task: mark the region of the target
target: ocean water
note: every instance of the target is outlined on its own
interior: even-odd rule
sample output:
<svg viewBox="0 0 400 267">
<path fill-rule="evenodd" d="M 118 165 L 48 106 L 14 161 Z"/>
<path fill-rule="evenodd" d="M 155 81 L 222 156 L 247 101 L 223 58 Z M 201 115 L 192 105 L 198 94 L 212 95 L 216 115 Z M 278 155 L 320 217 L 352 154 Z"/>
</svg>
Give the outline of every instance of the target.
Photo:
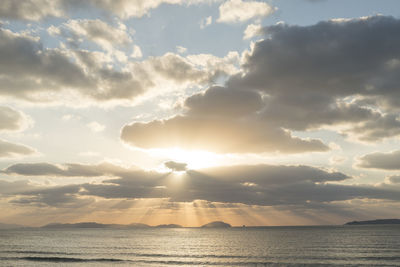
<svg viewBox="0 0 400 267">
<path fill-rule="evenodd" d="M 353 266 L 400 266 L 400 225 L 384 226 L 334 226 L 302 227 L 278 227 L 211 229 L 186 228 L 176 229 L 72 229 L 0 230 L 0 266 L 165 266 Z"/>
</svg>

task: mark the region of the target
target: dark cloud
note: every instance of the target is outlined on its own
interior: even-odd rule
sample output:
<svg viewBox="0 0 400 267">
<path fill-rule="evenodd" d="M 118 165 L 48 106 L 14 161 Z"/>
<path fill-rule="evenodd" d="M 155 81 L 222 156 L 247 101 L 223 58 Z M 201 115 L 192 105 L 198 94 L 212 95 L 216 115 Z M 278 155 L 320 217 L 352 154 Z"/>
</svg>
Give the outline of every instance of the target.
<svg viewBox="0 0 400 267">
<path fill-rule="evenodd" d="M 245 65 L 246 75 L 242 78 L 231 79 L 231 83 L 236 82 L 236 86 L 240 85 L 250 88 L 276 94 L 315 92 L 328 96 L 347 96 L 359 93 L 369 95 L 388 93 L 398 94 L 391 86 L 387 87 L 384 85 L 393 85 L 396 78 L 392 74 L 397 73 L 397 66 L 388 66 L 392 61 L 397 59 L 399 37 L 398 37 L 400 21 L 391 17 L 375 16 L 369 18 L 346 20 L 341 22 L 333 21 L 321 22 L 315 25 L 307 26 L 291 26 L 283 24 L 267 27 L 263 30 L 268 38 L 256 44 L 253 53 L 249 56 Z M 391 78 L 383 82 L 383 78 Z M 378 84 L 379 80 L 383 84 Z"/>
<path fill-rule="evenodd" d="M 16 19 L 29 20 L 36 21 L 46 17 L 53 16 L 59 16 L 64 15 L 59 5 L 61 1 L 55 0 L 26 0 L 22 1 L 6 0 L 2 0 L 0 7 L 0 17 L 6 19 Z"/>
<path fill-rule="evenodd" d="M 130 168 L 126 168 L 109 163 L 91 164 L 84 164 L 70 163 L 59 165 L 47 163 L 19 163 L 9 166 L 0 172 L 11 175 L 38 176 L 52 176 L 75 177 L 82 177 L 115 176 L 122 175 L 125 173 L 133 173 L 135 169 Z"/>
<path fill-rule="evenodd" d="M 17 131 L 22 130 L 26 127 L 28 123 L 27 118 L 23 113 L 6 106 L 0 106 L 0 131 Z"/>
<path fill-rule="evenodd" d="M 15 181 L 11 182 L 3 180 L 0 180 L 0 194 L 5 195 L 10 195 L 22 193 L 25 191 L 33 190 L 34 186 L 30 185 L 29 182 L 30 181 L 24 180 Z"/>
<path fill-rule="evenodd" d="M 394 151 L 386 153 L 377 152 L 375 153 L 365 155 L 359 158 L 359 162 L 358 162 L 357 166 L 363 168 L 369 168 L 387 170 L 400 170 L 400 150 L 396 150 L 398 151 Z"/>
<path fill-rule="evenodd" d="M 185 171 L 187 167 L 187 164 L 185 163 L 172 161 L 168 161 L 164 163 L 165 167 L 166 167 L 174 171 Z"/>
<path fill-rule="evenodd" d="M 201 117 L 205 116 L 210 117 L 238 117 L 247 116 L 250 114 L 254 114 L 262 108 L 264 103 L 260 94 L 256 92 L 241 90 L 231 90 L 227 88 L 218 86 L 214 86 L 201 94 L 196 94 L 186 99 L 185 106 L 188 110 L 188 115 L 195 117 Z"/>
<path fill-rule="evenodd" d="M 241 203 L 249 205 L 274 206 L 319 204 L 356 199 L 363 199 L 400 200 L 400 195 L 397 187 L 390 187 L 388 183 L 377 186 L 365 185 L 344 185 L 339 183 L 351 177 L 339 172 L 332 172 L 308 166 L 286 166 L 257 165 L 253 166 L 237 166 L 209 168 L 196 171 L 190 170 L 181 176 L 179 185 L 174 182 L 176 178 L 173 173 L 160 173 L 152 171 L 132 170 L 113 174 L 116 178 L 103 180 L 99 183 L 86 183 L 73 185 L 42 188 L 27 188 L 27 183 L 21 183 L 21 189 L 15 184 L 8 183 L 8 187 L 13 186 L 14 190 L 6 190 L 7 195 L 14 194 L 18 200 L 28 202 L 30 198 L 35 205 L 39 202 L 48 205 L 62 205 L 63 201 L 73 204 L 74 198 L 91 197 L 99 197 L 109 199 L 163 198 L 173 202 L 189 202 L 197 200 L 226 203 Z M 98 176 L 107 176 L 106 172 Z M 94 170 L 97 166 L 91 166 Z"/>
<path fill-rule="evenodd" d="M 71 62 L 67 56 L 57 50 L 44 50 L 40 42 L 32 37 L 14 33 L 8 30 L 0 29 L 0 69 L 1 77 L 0 94 L 5 95 L 9 95 L 25 99 L 31 99 L 37 93 L 49 91 L 57 91 L 63 88 L 84 88 L 93 85 L 91 80 L 87 77 L 82 69 L 77 65 Z"/>
<path fill-rule="evenodd" d="M 298 130 L 312 129 L 334 124 L 351 124 L 346 132 L 356 134 L 361 140 L 374 141 L 399 135 L 400 125 L 397 113 L 386 113 L 400 107 L 397 102 L 400 98 L 398 87 L 400 67 L 398 55 L 400 51 L 400 21 L 391 17 L 376 16 L 358 19 L 326 21 L 310 26 L 291 26 L 283 24 L 264 28 L 266 39 L 257 43 L 244 64 L 244 75 L 238 75 L 230 79 L 226 85 L 230 88 L 243 88 L 262 92 L 267 95 L 266 106 L 261 115 L 266 120 L 289 129 Z M 369 99 L 369 105 L 357 101 L 363 99 Z"/>
<path fill-rule="evenodd" d="M 400 175 L 393 175 L 395 176 L 390 176 L 387 178 L 390 183 L 395 184 L 400 184 Z"/>
<path fill-rule="evenodd" d="M 12 143 L 5 140 L 0 140 L 0 156 L 1 158 L 6 157 L 8 158 L 12 157 L 25 156 L 34 154 L 36 152 L 34 149 L 24 145 L 20 144 Z"/>
<path fill-rule="evenodd" d="M 1 78 L 0 94 L 12 96 L 16 98 L 28 100 L 32 102 L 62 102 L 69 98 L 73 98 L 74 94 L 82 97 L 86 100 L 101 102 L 132 99 L 144 91 L 141 83 L 134 78 L 131 72 L 114 70 L 105 67 L 102 61 L 102 53 L 83 51 L 67 51 L 56 49 L 43 49 L 41 42 L 32 37 L 13 33 L 7 30 L 0 29 L 0 73 L 3 74 Z M 46 97 L 46 93 L 53 93 L 53 98 Z M 87 101 L 80 101 L 82 105 Z M 16 74 L 19 79 L 14 79 Z"/>
</svg>

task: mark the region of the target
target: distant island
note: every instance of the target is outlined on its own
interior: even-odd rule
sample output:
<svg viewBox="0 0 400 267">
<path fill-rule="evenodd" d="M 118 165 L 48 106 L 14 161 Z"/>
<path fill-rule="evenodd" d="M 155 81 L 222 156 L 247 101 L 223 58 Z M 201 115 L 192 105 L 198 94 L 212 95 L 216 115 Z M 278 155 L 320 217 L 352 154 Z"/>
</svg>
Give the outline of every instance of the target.
<svg viewBox="0 0 400 267">
<path fill-rule="evenodd" d="M 93 222 L 82 222 L 78 223 L 52 223 L 42 226 L 41 228 L 49 229 L 74 228 L 115 228 L 124 229 L 147 228 L 182 228 L 183 226 L 176 224 L 162 224 L 155 226 L 151 226 L 146 224 L 138 223 L 126 224 L 128 225 L 120 224 L 104 224 Z M 201 228 L 230 228 L 231 226 L 230 224 L 220 221 L 214 221 L 201 226 Z"/>
<path fill-rule="evenodd" d="M 121 224 L 107 224 L 92 222 L 80 222 L 78 223 L 49 223 L 49 224 L 37 227 L 33 226 L 28 226 L 13 224 L 0 223 L 0 230 L 23 229 L 39 228 L 46 229 L 89 229 L 125 229 L 166 228 L 183 228 L 183 226 L 176 224 L 162 224 L 154 226 L 149 225 L 141 223 Z M 378 219 L 374 220 L 358 221 L 353 221 L 345 223 L 344 225 L 393 225 L 400 224 L 400 219 Z M 191 228 L 229 228 L 236 227 L 222 221 L 214 221 L 203 225 L 199 227 L 188 227 Z M 251 227 L 264 227 L 262 226 L 248 226 Z M 245 227 L 243 224 L 241 228 Z"/>
<path fill-rule="evenodd" d="M 400 224 L 400 219 L 378 219 L 376 220 L 358 221 L 354 221 L 345 223 L 345 225 L 373 225 L 390 224 Z"/>
<path fill-rule="evenodd" d="M 92 222 L 84 222 L 80 223 L 72 223 L 74 224 L 66 223 L 52 223 L 42 226 L 41 228 L 55 229 L 60 228 L 111 228 L 115 225 L 109 224 L 103 224 Z"/>
<path fill-rule="evenodd" d="M 87 228 L 112 228 L 125 229 L 148 228 L 182 228 L 183 226 L 176 224 L 163 224 L 152 226 L 145 224 L 141 223 L 121 224 L 105 224 L 93 222 L 81 222 L 79 223 L 52 223 L 39 227 L 46 229 L 56 229 Z M 232 227 L 231 225 L 222 221 L 214 221 L 201 226 L 201 228 L 228 228 Z"/>
<path fill-rule="evenodd" d="M 213 221 L 215 222 L 211 222 L 206 224 L 200 227 L 203 228 L 230 228 L 231 226 L 230 224 L 220 221 Z"/>
</svg>

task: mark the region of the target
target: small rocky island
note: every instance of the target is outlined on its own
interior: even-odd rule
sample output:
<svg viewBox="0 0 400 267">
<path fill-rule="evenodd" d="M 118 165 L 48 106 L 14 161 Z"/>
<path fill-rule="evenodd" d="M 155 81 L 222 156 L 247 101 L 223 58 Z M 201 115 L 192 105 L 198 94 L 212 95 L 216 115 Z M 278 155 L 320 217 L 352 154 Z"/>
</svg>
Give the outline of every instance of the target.
<svg viewBox="0 0 400 267">
<path fill-rule="evenodd" d="M 211 222 L 200 227 L 205 228 L 230 228 L 231 226 L 230 224 L 220 221 L 213 221 L 215 222 Z"/>
<path fill-rule="evenodd" d="M 357 221 L 348 222 L 344 225 L 375 225 L 392 224 L 400 224 L 400 219 L 379 219 L 375 220 L 359 221 Z"/>
</svg>

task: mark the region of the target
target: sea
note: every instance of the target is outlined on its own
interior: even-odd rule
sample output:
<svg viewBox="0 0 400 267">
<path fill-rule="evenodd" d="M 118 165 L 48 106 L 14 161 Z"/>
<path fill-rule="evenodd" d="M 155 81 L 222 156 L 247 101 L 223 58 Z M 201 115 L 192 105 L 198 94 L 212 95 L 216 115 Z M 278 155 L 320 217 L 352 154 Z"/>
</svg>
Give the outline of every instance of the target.
<svg viewBox="0 0 400 267">
<path fill-rule="evenodd" d="M 234 228 L 220 229 L 182 228 L 167 229 L 163 228 L 129 229 L 39 229 L 0 230 L 0 266 L 400 266 L 400 225 L 366 225 L 364 226 L 327 226 Z"/>
</svg>

